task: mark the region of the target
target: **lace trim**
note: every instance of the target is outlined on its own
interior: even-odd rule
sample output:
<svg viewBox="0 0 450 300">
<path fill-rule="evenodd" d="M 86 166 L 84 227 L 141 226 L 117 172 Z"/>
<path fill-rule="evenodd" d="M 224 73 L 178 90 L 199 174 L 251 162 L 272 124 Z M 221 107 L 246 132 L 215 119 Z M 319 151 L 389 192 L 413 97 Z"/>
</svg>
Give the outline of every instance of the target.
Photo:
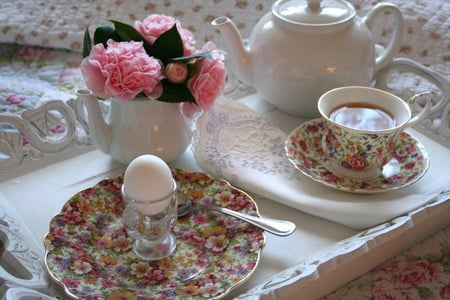
<svg viewBox="0 0 450 300">
<path fill-rule="evenodd" d="M 192 150 L 199 166 L 206 170 L 213 168 L 212 173 L 223 175 L 223 169 L 237 167 L 255 170 L 263 174 L 282 175 L 286 180 L 301 179 L 298 173 L 289 163 L 284 152 L 284 143 L 287 135 L 279 129 L 273 127 L 267 123 L 264 118 L 253 111 L 245 105 L 235 102 L 221 100 L 210 110 L 198 118 Z"/>
</svg>

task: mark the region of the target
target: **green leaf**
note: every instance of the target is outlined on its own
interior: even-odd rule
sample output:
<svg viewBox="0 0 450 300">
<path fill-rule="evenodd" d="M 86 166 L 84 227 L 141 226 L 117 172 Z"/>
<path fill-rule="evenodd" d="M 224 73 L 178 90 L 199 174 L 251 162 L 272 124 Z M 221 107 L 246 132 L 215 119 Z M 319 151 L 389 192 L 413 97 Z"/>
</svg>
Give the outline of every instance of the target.
<svg viewBox="0 0 450 300">
<path fill-rule="evenodd" d="M 162 79 L 163 90 L 163 94 L 157 99 L 160 101 L 170 102 L 172 103 L 183 102 L 196 103 L 194 96 L 192 94 L 189 89 L 185 85 L 175 84 L 170 82 L 166 79 Z"/>
<path fill-rule="evenodd" d="M 107 40 L 112 39 L 116 41 L 120 41 L 118 36 L 116 32 L 112 26 L 105 24 L 101 24 L 103 25 L 98 26 L 95 31 L 94 34 L 94 44 L 97 44 L 102 43 L 106 49 L 107 46 Z"/>
<path fill-rule="evenodd" d="M 91 51 L 92 46 L 91 41 L 91 39 L 88 27 L 87 27 L 84 33 L 83 46 L 83 58 L 89 56 L 89 55 Z"/>
<path fill-rule="evenodd" d="M 116 31 L 122 42 L 123 41 L 143 41 L 145 40 L 139 32 L 133 27 L 127 24 L 118 21 L 110 20 L 114 25 Z"/>
<path fill-rule="evenodd" d="M 133 27 L 127 24 L 118 21 L 110 20 L 113 24 L 114 24 L 116 33 L 121 41 L 138 41 L 136 42 L 142 41 L 145 49 L 148 54 L 152 47 L 142 35 Z"/>
<path fill-rule="evenodd" d="M 165 66 L 171 59 L 178 57 L 182 57 L 184 52 L 182 40 L 180 35 L 176 27 L 176 24 L 174 24 L 173 27 L 159 36 L 154 43 L 152 47 L 151 52 L 148 54 L 156 58 L 160 59 Z"/>
<path fill-rule="evenodd" d="M 189 61 L 193 59 L 200 58 L 208 58 L 212 60 L 213 58 L 210 53 L 211 52 L 206 52 L 202 53 L 188 56 L 176 57 L 171 59 L 170 61 L 174 61 L 186 63 Z"/>
</svg>

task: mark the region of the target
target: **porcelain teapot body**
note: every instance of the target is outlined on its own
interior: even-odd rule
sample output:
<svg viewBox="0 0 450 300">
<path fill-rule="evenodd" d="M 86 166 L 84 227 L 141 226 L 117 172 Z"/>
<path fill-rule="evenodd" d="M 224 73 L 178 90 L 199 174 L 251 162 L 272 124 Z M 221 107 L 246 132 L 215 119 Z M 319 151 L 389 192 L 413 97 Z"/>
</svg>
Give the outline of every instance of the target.
<svg viewBox="0 0 450 300">
<path fill-rule="evenodd" d="M 363 18 L 358 17 L 352 5 L 342 0 L 317 1 L 293 0 L 278 0 L 272 7 L 272 11 L 261 18 L 253 29 L 248 41 L 242 41 L 239 33 L 233 23 L 227 17 L 220 17 L 214 20 L 212 24 L 218 27 L 227 42 L 225 46 L 229 57 L 232 70 L 241 81 L 256 88 L 265 100 L 284 112 L 301 117 L 315 117 L 319 115 L 317 108 L 317 100 L 323 93 L 336 87 L 351 85 L 369 85 L 376 70 L 388 64 L 399 48 L 404 26 L 402 14 L 395 5 L 387 3 L 378 4 Z M 377 53 L 370 29 L 377 15 L 387 11 L 391 12 L 396 22 L 392 40 L 386 49 L 380 47 Z"/>
</svg>

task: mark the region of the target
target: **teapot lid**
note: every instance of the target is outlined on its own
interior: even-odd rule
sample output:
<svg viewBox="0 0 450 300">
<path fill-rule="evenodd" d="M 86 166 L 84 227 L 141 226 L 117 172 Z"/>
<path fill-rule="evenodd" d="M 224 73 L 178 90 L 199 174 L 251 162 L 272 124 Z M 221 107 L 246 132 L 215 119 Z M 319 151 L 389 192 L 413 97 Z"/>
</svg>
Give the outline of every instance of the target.
<svg viewBox="0 0 450 300">
<path fill-rule="evenodd" d="M 356 12 L 354 8 L 347 2 L 343 0 L 279 0 L 273 5 L 272 10 L 273 14 L 280 18 L 291 22 L 308 25 L 330 25 L 338 23 L 341 23 L 353 18 Z"/>
</svg>

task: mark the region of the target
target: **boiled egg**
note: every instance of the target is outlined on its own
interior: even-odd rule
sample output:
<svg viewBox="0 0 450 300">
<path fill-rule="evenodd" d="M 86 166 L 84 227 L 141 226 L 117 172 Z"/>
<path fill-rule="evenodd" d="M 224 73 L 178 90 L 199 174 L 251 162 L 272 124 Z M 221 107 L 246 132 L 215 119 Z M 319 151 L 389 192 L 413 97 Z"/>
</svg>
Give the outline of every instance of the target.
<svg viewBox="0 0 450 300">
<path fill-rule="evenodd" d="M 175 188 L 175 183 L 170 168 L 162 159 L 154 155 L 147 154 L 136 157 L 128 166 L 125 171 L 124 176 L 123 190 L 128 201 L 134 201 L 138 204 L 136 206 L 142 213 L 151 214 L 155 214 L 164 210 L 169 204 L 172 193 Z M 152 203 L 155 205 L 147 205 Z"/>
</svg>

